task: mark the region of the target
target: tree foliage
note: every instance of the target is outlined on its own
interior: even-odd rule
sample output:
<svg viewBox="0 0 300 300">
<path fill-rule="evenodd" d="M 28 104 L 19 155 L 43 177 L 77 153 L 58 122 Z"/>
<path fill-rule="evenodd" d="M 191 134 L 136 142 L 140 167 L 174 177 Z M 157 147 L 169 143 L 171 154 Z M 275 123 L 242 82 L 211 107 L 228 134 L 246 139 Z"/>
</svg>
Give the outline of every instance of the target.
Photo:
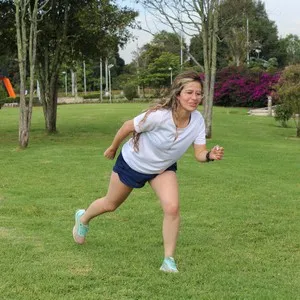
<svg viewBox="0 0 300 300">
<path fill-rule="evenodd" d="M 96 1 L 98 0 L 78 1 L 71 0 L 63 1 L 53 0 L 48 13 L 44 16 L 38 43 L 38 67 L 41 90 L 42 100 L 44 111 L 46 128 L 48 132 L 56 132 L 57 91 L 59 74 L 63 62 L 70 66 L 73 71 L 77 67 L 76 63 L 78 59 L 102 57 L 115 56 L 118 51 L 118 46 L 122 47 L 130 37 L 128 26 L 132 25 L 137 13 L 130 9 L 126 8 L 120 8 L 112 1 L 106 0 Z"/>
<path fill-rule="evenodd" d="M 284 44 L 286 52 L 286 62 L 288 65 L 292 65 L 299 64 L 300 62 L 300 41 L 299 36 L 292 34 L 290 34 L 283 38 L 282 41 Z"/>
<path fill-rule="evenodd" d="M 147 69 L 140 78 L 142 85 L 150 86 L 156 90 L 156 96 L 160 96 L 170 87 L 171 81 L 171 76 L 176 75 L 180 70 L 180 57 L 177 55 L 168 52 L 164 52 L 149 65 Z M 172 75 L 171 74 L 172 71 Z"/>
<path fill-rule="evenodd" d="M 219 69 L 231 65 L 238 66 L 247 62 L 247 50 L 250 58 L 258 58 L 257 49 L 259 52 L 259 57 L 267 61 L 271 58 L 277 57 L 280 64 L 282 61 L 283 54 L 279 45 L 277 30 L 275 23 L 268 18 L 263 1 L 245 0 L 225 0 L 220 2 L 218 41 L 217 58 L 217 65 Z M 190 51 L 199 61 L 203 61 L 203 55 L 201 51 L 202 39 L 199 34 L 191 39 Z"/>
<path fill-rule="evenodd" d="M 300 138 L 300 64 L 296 65 L 292 65 L 285 68 L 282 73 L 278 86 L 278 92 L 279 98 L 282 104 L 292 111 L 293 115 L 293 118 L 295 122 L 297 131 L 296 136 Z"/>
</svg>

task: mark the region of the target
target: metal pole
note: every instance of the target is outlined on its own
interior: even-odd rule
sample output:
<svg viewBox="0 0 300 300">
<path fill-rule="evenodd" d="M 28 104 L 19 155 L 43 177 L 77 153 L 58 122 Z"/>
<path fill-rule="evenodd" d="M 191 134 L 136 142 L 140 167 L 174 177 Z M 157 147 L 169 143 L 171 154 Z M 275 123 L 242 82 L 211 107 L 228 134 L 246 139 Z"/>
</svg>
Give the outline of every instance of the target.
<svg viewBox="0 0 300 300">
<path fill-rule="evenodd" d="M 246 36 L 247 40 L 247 46 L 246 44 L 247 50 L 246 48 L 247 52 L 247 65 L 249 65 L 250 58 L 249 57 L 249 20 L 247 17 L 246 24 L 246 32 L 247 38 Z"/>
<path fill-rule="evenodd" d="M 109 95 L 110 103 L 112 102 L 112 96 L 111 81 L 111 68 L 115 65 L 111 64 L 107 66 L 108 72 L 108 79 L 109 79 L 108 83 L 109 87 L 109 92 L 108 90 Z"/>
<path fill-rule="evenodd" d="M 138 83 L 139 81 L 139 53 L 138 42 L 137 44 L 137 69 Z M 138 96 L 140 97 L 140 87 L 139 83 L 137 88 L 138 92 Z"/>
<path fill-rule="evenodd" d="M 100 99 L 101 103 L 103 99 L 103 77 L 102 62 L 102 58 L 100 58 Z"/>
<path fill-rule="evenodd" d="M 173 78 L 172 71 L 172 67 L 169 67 L 170 75 L 170 82 L 172 86 L 173 79 L 172 76 Z"/>
<path fill-rule="evenodd" d="M 85 61 L 83 61 L 83 66 L 84 80 L 84 93 L 86 96 L 86 70 Z"/>
<path fill-rule="evenodd" d="M 108 77 L 108 58 L 106 58 L 105 61 L 105 83 L 106 83 L 105 87 L 105 91 L 107 92 L 105 94 L 106 96 L 109 90 Z"/>
<path fill-rule="evenodd" d="M 68 93 L 67 82 L 67 72 L 65 72 L 65 93 L 66 97 Z"/>
<path fill-rule="evenodd" d="M 109 67 L 108 71 L 109 77 L 109 90 L 110 104 L 112 101 L 111 86 L 111 72 Z"/>
</svg>

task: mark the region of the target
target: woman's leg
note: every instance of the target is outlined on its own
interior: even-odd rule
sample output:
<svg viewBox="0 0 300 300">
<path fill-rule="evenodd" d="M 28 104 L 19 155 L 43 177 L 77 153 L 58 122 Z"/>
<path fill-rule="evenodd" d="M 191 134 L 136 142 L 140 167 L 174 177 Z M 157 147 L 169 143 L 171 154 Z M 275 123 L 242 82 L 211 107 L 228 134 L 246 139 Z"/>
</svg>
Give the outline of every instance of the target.
<svg viewBox="0 0 300 300">
<path fill-rule="evenodd" d="M 85 243 L 85 238 L 88 231 L 88 224 L 91 219 L 106 212 L 110 212 L 115 210 L 124 202 L 131 192 L 133 188 L 129 187 L 121 182 L 117 173 L 112 172 L 108 189 L 107 194 L 103 197 L 92 202 L 89 206 L 86 211 L 82 210 L 77 211 L 75 218 L 75 225 L 73 229 L 73 236 L 76 243 L 81 244 Z"/>
<path fill-rule="evenodd" d="M 163 230 L 164 252 L 165 257 L 173 257 L 175 252 L 176 245 L 179 229 L 180 220 L 179 207 L 179 197 L 178 184 L 176 174 L 174 171 L 165 171 L 165 172 L 157 176 L 150 181 L 150 185 L 156 193 L 160 201 L 163 211 L 164 215 L 163 224 Z"/>
<path fill-rule="evenodd" d="M 131 192 L 133 188 L 129 187 L 121 182 L 117 173 L 112 172 L 108 189 L 107 194 L 103 197 L 94 201 L 87 209 L 84 214 L 80 219 L 83 224 L 88 224 L 91 219 L 97 216 L 106 212 L 110 212 L 115 210 L 124 202 Z"/>
</svg>

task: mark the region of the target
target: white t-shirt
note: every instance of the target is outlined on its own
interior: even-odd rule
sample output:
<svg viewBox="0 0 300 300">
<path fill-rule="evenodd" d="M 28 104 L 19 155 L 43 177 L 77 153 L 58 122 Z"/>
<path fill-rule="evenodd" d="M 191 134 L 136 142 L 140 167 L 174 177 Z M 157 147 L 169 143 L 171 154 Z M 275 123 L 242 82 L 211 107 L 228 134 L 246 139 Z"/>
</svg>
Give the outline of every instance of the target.
<svg viewBox="0 0 300 300">
<path fill-rule="evenodd" d="M 123 157 L 127 164 L 135 171 L 145 174 L 159 174 L 161 173 L 173 164 L 184 154 L 191 144 L 206 144 L 204 119 L 199 111 L 193 111 L 191 114 L 191 118 L 187 127 L 177 129 L 173 119 L 171 110 L 163 109 L 149 113 L 145 121 L 141 121 L 147 112 L 143 113 L 134 118 L 134 125 L 136 132 L 141 133 L 139 140 L 139 152 L 134 151 L 132 138 L 123 145 L 122 152 Z"/>
</svg>

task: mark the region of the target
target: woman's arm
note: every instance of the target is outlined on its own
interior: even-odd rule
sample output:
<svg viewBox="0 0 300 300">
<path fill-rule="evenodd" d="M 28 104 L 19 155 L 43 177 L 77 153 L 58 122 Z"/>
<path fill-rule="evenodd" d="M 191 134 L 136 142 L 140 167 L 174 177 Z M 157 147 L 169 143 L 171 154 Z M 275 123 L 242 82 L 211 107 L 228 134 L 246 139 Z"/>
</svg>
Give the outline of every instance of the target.
<svg viewBox="0 0 300 300">
<path fill-rule="evenodd" d="M 207 149 L 205 144 L 203 145 L 194 144 L 194 154 L 197 161 L 202 162 L 207 162 L 215 160 L 220 160 L 223 158 L 224 152 L 224 148 L 219 146 L 214 146 L 210 151 L 208 150 Z"/>
<path fill-rule="evenodd" d="M 116 153 L 121 143 L 135 130 L 134 126 L 134 122 L 133 119 L 125 122 L 124 123 L 118 131 L 115 136 L 111 144 L 104 153 L 104 156 L 109 159 L 114 159 Z"/>
</svg>

